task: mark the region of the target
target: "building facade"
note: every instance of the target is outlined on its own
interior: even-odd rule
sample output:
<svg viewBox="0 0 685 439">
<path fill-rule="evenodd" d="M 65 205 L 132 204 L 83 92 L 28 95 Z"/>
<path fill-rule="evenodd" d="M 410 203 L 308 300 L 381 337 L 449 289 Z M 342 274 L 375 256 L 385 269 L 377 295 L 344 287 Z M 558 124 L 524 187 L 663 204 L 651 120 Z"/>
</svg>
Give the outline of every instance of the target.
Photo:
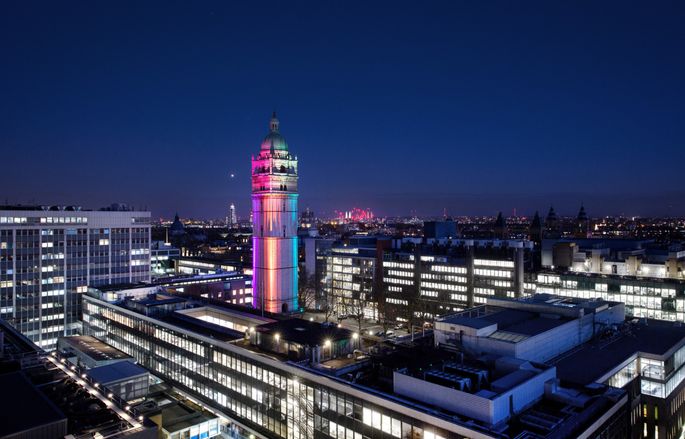
<svg viewBox="0 0 685 439">
<path fill-rule="evenodd" d="M 130 283 L 150 280 L 150 213 L 130 211 L 83 211 L 78 208 L 49 208 L 20 206 L 0 208 L 0 316 L 41 347 L 49 350 L 54 348 L 58 337 L 73 334 L 79 329 L 80 296 L 88 287 L 117 283 Z"/>
<path fill-rule="evenodd" d="M 626 306 L 626 314 L 633 317 L 685 322 L 685 281 L 672 279 L 666 279 L 585 273 L 544 271 L 537 274 L 537 291 L 541 293 L 547 293 L 565 297 L 588 299 L 595 298 L 623 302 Z"/>
<path fill-rule="evenodd" d="M 298 251 L 297 236 L 298 220 L 297 216 L 298 184 L 297 158 L 289 153 L 285 139 L 279 132 L 279 122 L 274 113 L 270 123 L 270 132 L 262 142 L 259 154 L 252 158 L 252 203 L 253 225 L 253 265 L 254 287 L 253 306 L 269 312 L 290 312 L 298 309 L 297 291 L 298 285 Z"/>
<path fill-rule="evenodd" d="M 247 431 L 242 437 L 346 439 L 432 439 L 542 437 L 572 438 L 581 437 L 625 438 L 625 394 L 605 387 L 593 389 L 593 404 L 583 404 L 589 397 L 584 390 L 570 390 L 549 386 L 555 378 L 555 367 L 502 356 L 488 363 L 470 356 L 466 359 L 448 350 L 410 344 L 370 357 L 356 358 L 360 335 L 332 324 L 322 324 L 276 314 L 266 317 L 251 309 L 234 307 L 197 306 L 196 302 L 167 313 L 150 312 L 151 301 L 157 300 L 160 307 L 166 306 L 164 298 L 155 299 L 144 293 L 138 297 L 148 308 L 130 306 L 136 299 L 132 290 L 119 291 L 116 297 L 91 290 L 84 297 L 84 331 L 131 355 L 143 366 L 178 389 L 203 403 Z M 530 316 L 536 326 L 544 316 Z M 459 392 L 455 387 L 456 381 L 465 384 Z"/>
<path fill-rule="evenodd" d="M 367 319 L 377 320 L 382 318 L 404 323 L 414 318 L 431 320 L 438 316 L 481 304 L 491 297 L 521 297 L 535 292 L 535 284 L 527 279 L 525 267 L 531 263 L 532 244 L 524 241 L 460 240 L 450 240 L 449 245 L 434 240 L 430 244 L 417 246 L 414 251 L 398 248 L 395 242 L 392 247 L 379 245 L 374 248 L 352 245 L 332 248 L 327 258 L 326 273 L 318 276 L 326 282 L 321 285 L 322 295 L 329 297 L 338 315 L 362 314 Z"/>
<path fill-rule="evenodd" d="M 84 296 L 84 332 L 102 339 L 113 346 L 135 357 L 140 364 L 159 376 L 166 379 L 261 437 L 302 439 L 309 438 L 378 438 L 439 439 L 473 437 L 492 437 L 451 422 L 448 417 L 440 417 L 364 391 L 339 381 L 251 351 L 236 345 L 157 320 L 89 296 Z"/>
</svg>

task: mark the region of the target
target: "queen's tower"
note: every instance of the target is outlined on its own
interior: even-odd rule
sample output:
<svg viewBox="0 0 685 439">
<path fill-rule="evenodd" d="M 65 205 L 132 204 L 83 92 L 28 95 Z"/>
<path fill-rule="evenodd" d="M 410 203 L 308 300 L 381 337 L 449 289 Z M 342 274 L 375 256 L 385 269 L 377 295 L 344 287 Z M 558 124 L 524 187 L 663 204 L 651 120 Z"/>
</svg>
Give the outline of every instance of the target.
<svg viewBox="0 0 685 439">
<path fill-rule="evenodd" d="M 253 222 L 253 306 L 273 313 L 290 312 L 298 309 L 297 236 L 297 205 L 298 193 L 297 158 L 289 153 L 285 139 L 279 132 L 279 122 L 274 111 L 270 124 L 270 133 L 263 139 L 259 154 L 252 158 L 252 200 Z"/>
</svg>

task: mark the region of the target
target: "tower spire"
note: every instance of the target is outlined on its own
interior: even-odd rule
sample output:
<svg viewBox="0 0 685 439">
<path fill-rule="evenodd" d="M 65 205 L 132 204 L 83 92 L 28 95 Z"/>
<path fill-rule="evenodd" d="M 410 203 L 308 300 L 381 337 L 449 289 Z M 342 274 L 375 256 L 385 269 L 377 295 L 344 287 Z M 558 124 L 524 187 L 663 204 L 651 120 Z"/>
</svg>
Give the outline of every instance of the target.
<svg viewBox="0 0 685 439">
<path fill-rule="evenodd" d="M 276 111 L 274 110 L 272 114 L 272 117 L 270 121 L 270 131 L 273 132 L 278 132 L 279 126 L 279 122 L 276 115 Z"/>
</svg>

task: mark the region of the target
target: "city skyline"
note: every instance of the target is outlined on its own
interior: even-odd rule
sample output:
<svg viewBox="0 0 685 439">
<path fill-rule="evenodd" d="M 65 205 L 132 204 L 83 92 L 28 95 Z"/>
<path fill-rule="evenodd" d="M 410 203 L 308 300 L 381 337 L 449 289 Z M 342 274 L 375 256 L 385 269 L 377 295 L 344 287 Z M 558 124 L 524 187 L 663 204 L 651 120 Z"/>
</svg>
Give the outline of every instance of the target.
<svg viewBox="0 0 685 439">
<path fill-rule="evenodd" d="M 682 128 L 685 62 L 675 55 L 685 40 L 680 24 L 685 12 L 681 5 L 648 8 L 595 5 L 594 10 L 568 5 L 500 5 L 491 7 L 436 3 L 427 8 L 353 4 L 334 8 L 272 6 L 262 11 L 244 5 L 206 4 L 195 8 L 147 3 L 132 9 L 124 6 L 7 5 L 3 16 L 0 47 L 9 66 L 1 71 L 0 142 L 5 152 L 0 200 L 13 204 L 77 204 L 96 208 L 116 201 L 150 209 L 154 217 L 225 217 L 226 203 L 235 203 L 239 217 L 249 216 L 249 157 L 263 132 L 263 120 L 275 109 L 304 166 L 299 174 L 305 185 L 299 206 L 325 215 L 355 207 L 372 208 L 377 215 L 458 215 L 495 215 L 500 211 L 530 215 L 554 205 L 560 214 L 574 215 L 583 202 L 591 216 L 613 214 L 685 216 L 685 193 L 675 182 L 685 153 Z"/>
</svg>

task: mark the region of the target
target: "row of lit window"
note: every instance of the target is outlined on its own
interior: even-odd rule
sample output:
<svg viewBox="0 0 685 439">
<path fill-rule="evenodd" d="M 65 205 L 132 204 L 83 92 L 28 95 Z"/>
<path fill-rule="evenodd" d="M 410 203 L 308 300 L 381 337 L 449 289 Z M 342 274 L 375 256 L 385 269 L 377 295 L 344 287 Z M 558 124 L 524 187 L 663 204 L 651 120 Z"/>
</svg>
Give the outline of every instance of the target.
<svg viewBox="0 0 685 439">
<path fill-rule="evenodd" d="M 514 268 L 514 262 L 506 260 L 494 260 L 474 259 L 474 265 L 477 266 L 499 267 Z"/>
<path fill-rule="evenodd" d="M 457 285 L 441 283 L 433 282 L 429 282 L 421 281 L 421 287 L 424 288 L 438 289 L 441 290 L 456 291 L 467 292 L 467 286 L 463 285 Z"/>
<path fill-rule="evenodd" d="M 450 273 L 465 274 L 468 272 L 467 271 L 466 267 L 458 266 L 433 265 L 431 267 L 432 271 Z"/>
<path fill-rule="evenodd" d="M 474 274 L 478 276 L 491 277 L 512 278 L 512 272 L 508 271 L 497 270 L 487 269 L 474 269 Z"/>
</svg>

